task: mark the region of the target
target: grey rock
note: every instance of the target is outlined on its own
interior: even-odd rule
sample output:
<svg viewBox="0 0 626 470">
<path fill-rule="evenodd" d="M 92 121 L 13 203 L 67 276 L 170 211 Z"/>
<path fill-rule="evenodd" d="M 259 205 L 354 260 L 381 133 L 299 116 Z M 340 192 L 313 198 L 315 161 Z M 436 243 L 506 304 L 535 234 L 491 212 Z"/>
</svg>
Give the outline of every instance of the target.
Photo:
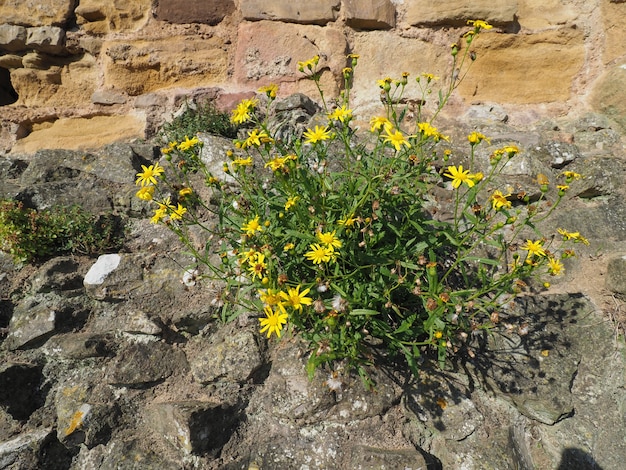
<svg viewBox="0 0 626 470">
<path fill-rule="evenodd" d="M 422 454 L 415 450 L 409 450 L 387 449 L 360 445 L 352 447 L 349 462 L 349 467 L 345 468 L 369 470 L 389 468 L 392 469 L 424 469 L 428 468 L 428 463 Z"/>
<path fill-rule="evenodd" d="M 560 169 L 574 161 L 580 157 L 580 151 L 576 145 L 569 143 L 557 141 L 550 141 L 539 145 L 538 147 L 535 147 L 534 152 L 541 160 L 548 163 L 553 168 Z"/>
<path fill-rule="evenodd" d="M 108 90 L 100 90 L 93 93 L 91 97 L 92 103 L 96 104 L 107 105 L 122 104 L 126 103 L 128 99 L 126 95 L 112 91 Z"/>
<path fill-rule="evenodd" d="M 608 262 L 605 283 L 608 290 L 615 293 L 622 294 L 626 294 L 626 255 L 613 256 Z"/>
<path fill-rule="evenodd" d="M 11 466 L 20 460 L 23 453 L 29 453 L 36 449 L 40 448 L 48 437 L 52 432 L 52 428 L 43 428 L 25 432 L 14 438 L 0 443 L 0 468 L 19 468 Z"/>
<path fill-rule="evenodd" d="M 49 339 L 41 350 L 53 358 L 63 360 L 81 360 L 89 358 L 112 356 L 114 353 L 116 342 L 112 335 L 87 332 L 78 332 L 74 333 L 56 335 Z"/>
<path fill-rule="evenodd" d="M 262 353 L 256 334 L 248 330 L 238 330 L 231 326 L 221 329 L 218 333 L 207 339 L 200 337 L 191 344 L 186 350 L 193 376 L 196 381 L 202 384 L 206 384 L 218 381 L 246 382 L 254 375 L 263 364 Z"/>
<path fill-rule="evenodd" d="M 26 44 L 27 32 L 25 27 L 17 25 L 7 24 L 0 24 L 0 47 L 5 50 L 12 52 L 24 50 Z"/>
<path fill-rule="evenodd" d="M 52 54 L 59 54 L 64 51 L 65 41 L 65 30 L 62 28 L 54 26 L 43 26 L 39 27 L 27 28 L 26 47 L 35 49 L 42 52 Z"/>
<path fill-rule="evenodd" d="M 40 297 L 29 297 L 16 306 L 9 324 L 9 332 L 3 344 L 7 349 L 14 350 L 20 348 L 28 348 L 42 343 L 55 332 L 57 320 L 61 306 L 60 300 L 48 297 L 38 296 Z"/>
<path fill-rule="evenodd" d="M 189 368 L 184 354 L 181 350 L 162 342 L 152 342 L 147 344 L 130 344 L 123 348 L 112 362 L 108 365 L 106 375 L 108 383 L 120 387 L 142 388 L 152 386 L 165 380 L 177 371 L 183 371 Z"/>
</svg>

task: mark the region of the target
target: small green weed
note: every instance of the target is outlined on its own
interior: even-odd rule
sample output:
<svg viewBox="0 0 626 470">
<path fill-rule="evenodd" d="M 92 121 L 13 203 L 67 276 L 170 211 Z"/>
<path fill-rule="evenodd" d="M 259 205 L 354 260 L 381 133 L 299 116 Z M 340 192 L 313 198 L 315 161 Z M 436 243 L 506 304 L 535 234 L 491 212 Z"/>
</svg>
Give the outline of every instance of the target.
<svg viewBox="0 0 626 470">
<path fill-rule="evenodd" d="M 179 142 L 185 139 L 186 136 L 194 136 L 200 132 L 204 132 L 229 138 L 234 138 L 237 134 L 238 126 L 232 123 L 228 114 L 220 111 L 210 102 L 193 107 L 187 104 L 186 109 L 178 116 L 171 121 L 162 126 L 161 133 L 168 142 Z"/>
</svg>

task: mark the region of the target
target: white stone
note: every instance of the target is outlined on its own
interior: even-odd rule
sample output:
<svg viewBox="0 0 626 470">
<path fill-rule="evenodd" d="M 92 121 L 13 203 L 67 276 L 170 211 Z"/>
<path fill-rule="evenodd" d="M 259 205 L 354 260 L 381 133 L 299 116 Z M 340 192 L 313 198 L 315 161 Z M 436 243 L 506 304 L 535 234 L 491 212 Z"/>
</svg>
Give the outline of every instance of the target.
<svg viewBox="0 0 626 470">
<path fill-rule="evenodd" d="M 117 254 L 107 254 L 99 256 L 98 260 L 92 266 L 87 273 L 83 281 L 84 285 L 99 285 L 103 283 L 107 276 L 117 268 L 121 260 L 121 256 Z"/>
</svg>

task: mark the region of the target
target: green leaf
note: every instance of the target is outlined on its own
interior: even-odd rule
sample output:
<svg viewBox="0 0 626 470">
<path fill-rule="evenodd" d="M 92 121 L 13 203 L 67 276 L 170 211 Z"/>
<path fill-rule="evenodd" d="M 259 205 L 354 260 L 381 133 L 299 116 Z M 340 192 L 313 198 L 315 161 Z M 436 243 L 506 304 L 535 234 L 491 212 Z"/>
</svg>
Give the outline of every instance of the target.
<svg viewBox="0 0 626 470">
<path fill-rule="evenodd" d="M 381 313 L 377 311 L 369 309 L 353 309 L 350 313 L 350 315 L 358 316 L 377 315 Z"/>
</svg>

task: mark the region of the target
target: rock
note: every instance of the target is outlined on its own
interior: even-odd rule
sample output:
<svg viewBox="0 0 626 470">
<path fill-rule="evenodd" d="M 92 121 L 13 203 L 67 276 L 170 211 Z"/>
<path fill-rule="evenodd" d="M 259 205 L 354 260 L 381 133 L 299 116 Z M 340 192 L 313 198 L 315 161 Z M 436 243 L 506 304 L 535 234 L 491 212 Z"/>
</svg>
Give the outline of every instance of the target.
<svg viewBox="0 0 626 470">
<path fill-rule="evenodd" d="M 45 2 L 41 2 L 37 0 L 6 0 L 0 6 L 0 17 L 5 23 L 28 26 L 59 26 L 65 24 L 71 17 L 75 3 L 74 0 L 50 0 Z"/>
<path fill-rule="evenodd" d="M 26 43 L 26 28 L 22 26 L 10 24 L 0 24 L 0 49 L 12 52 L 24 50 Z"/>
<path fill-rule="evenodd" d="M 41 448 L 48 437 L 52 432 L 52 428 L 43 428 L 25 432 L 14 438 L 8 441 L 0 442 L 0 468 L 27 468 L 25 467 L 10 467 L 17 462 L 17 465 L 24 465 L 25 463 L 22 459 L 23 453 L 33 452 L 33 449 Z M 36 465 L 36 463 L 26 457 L 26 465 Z"/>
<path fill-rule="evenodd" d="M 83 281 L 86 287 L 92 285 L 98 286 L 104 283 L 105 279 L 114 271 L 118 268 L 121 258 L 119 254 L 100 255 L 96 262 L 87 273 Z"/>
<path fill-rule="evenodd" d="M 78 272 L 79 264 L 73 257 L 56 257 L 46 261 L 32 278 L 31 283 L 31 293 L 35 294 L 52 292 L 69 296 L 82 294 L 83 280 L 82 276 Z"/>
<path fill-rule="evenodd" d="M 77 16 L 77 23 L 81 26 L 81 30 L 89 34 L 96 35 L 104 35 L 108 33 L 119 31 L 133 31 L 138 29 L 146 23 L 151 16 L 151 8 L 152 4 L 151 0 L 129 0 L 122 2 L 114 0 L 81 0 L 79 5 L 73 10 Z"/>
<path fill-rule="evenodd" d="M 6 339 L 3 344 L 7 348 L 11 350 L 22 348 L 36 347 L 40 345 L 55 332 L 57 320 L 58 312 L 60 305 L 59 301 L 52 300 L 48 297 L 38 296 L 40 297 L 29 297 L 16 306 L 9 324 L 9 332 Z"/>
<path fill-rule="evenodd" d="M 235 3 L 231 0 L 184 0 L 180 1 L 172 0 L 160 0 L 157 4 L 155 14 L 157 20 L 180 24 L 199 23 L 203 23 L 211 25 L 215 25 L 221 22 L 225 16 L 232 14 L 235 9 Z"/>
<path fill-rule="evenodd" d="M 624 104 L 626 99 L 626 89 L 623 84 L 626 83 L 626 64 L 624 64 L 607 69 L 597 81 L 593 89 L 591 97 L 591 103 L 594 110 L 607 116 L 615 121 L 621 126 L 622 130 L 626 130 L 626 105 Z"/>
<path fill-rule="evenodd" d="M 132 256 L 116 254 L 110 254 L 106 255 L 101 255 L 96 262 L 87 273 L 84 279 L 84 284 L 88 295 L 93 298 L 100 300 L 109 300 L 127 298 L 131 290 L 135 289 L 143 281 L 143 270 L 136 257 Z"/>
<path fill-rule="evenodd" d="M 27 137 L 18 141 L 11 151 L 17 154 L 24 153 L 32 153 L 41 149 L 63 149 L 82 150 L 93 149 L 116 142 L 143 138 L 145 122 L 141 116 L 133 115 L 120 116 L 96 116 L 89 118 L 64 118 L 56 120 L 50 127 L 32 133 Z"/>
<path fill-rule="evenodd" d="M 467 20 L 481 19 L 493 24 L 500 25 L 514 22 L 518 7 L 518 1 L 497 0 L 493 1 L 484 0 L 476 1 L 470 3 L 457 0 L 444 0 L 434 3 L 427 0 L 416 0 L 407 5 L 405 21 L 414 26 L 423 25 L 443 24 L 452 25 L 465 25 Z"/>
<path fill-rule="evenodd" d="M 194 380 L 202 384 L 208 384 L 218 381 L 239 382 L 244 383 L 251 379 L 263 364 L 262 354 L 256 335 L 248 330 L 237 330 L 231 327 L 221 329 L 219 333 L 207 339 L 200 337 L 190 346 L 186 350 Z"/>
<path fill-rule="evenodd" d="M 606 287 L 609 291 L 620 294 L 626 294 L 626 255 L 619 255 L 613 257 L 608 261 L 605 281 Z"/>
<path fill-rule="evenodd" d="M 123 104 L 127 102 L 127 97 L 123 94 L 108 90 L 101 90 L 93 93 L 91 97 L 91 101 L 95 104 L 110 105 L 119 104 Z"/>
<path fill-rule="evenodd" d="M 472 46 L 478 58 L 472 65 L 472 71 L 461 84 L 458 89 L 462 97 L 473 103 L 488 100 L 500 103 L 527 104 L 563 101 L 570 98 L 574 80 L 584 61 L 584 35 L 580 30 L 569 28 L 560 28 L 555 30 L 528 35 L 500 34 L 489 32 L 484 33 Z M 541 70 L 541 74 L 528 74 L 526 70 Z M 524 63 L 524 67 L 517 66 Z"/>
<path fill-rule="evenodd" d="M 183 352 L 165 343 L 153 342 L 146 344 L 130 344 L 123 348 L 111 363 L 107 366 L 106 377 L 107 383 L 119 387 L 144 388 L 153 386 L 163 381 L 176 372 L 183 372 L 188 366 Z"/>
<path fill-rule="evenodd" d="M 564 4 L 558 0 L 531 0 L 529 1 L 519 2 L 516 18 L 522 28 L 537 31 L 560 25 L 573 24 L 585 13 L 581 4 L 572 3 Z"/>
<path fill-rule="evenodd" d="M 267 1 L 269 0 L 250 0 L 241 3 L 240 8 L 244 18 L 248 20 L 269 20 L 300 23 L 307 24 L 325 24 L 336 19 L 340 4 L 340 0 L 321 0 L 304 4 L 295 3 L 289 0 Z"/>
<path fill-rule="evenodd" d="M 200 154 L 200 157 L 210 174 L 224 182 L 233 183 L 234 181 L 233 177 L 224 171 L 224 163 L 227 161 L 226 152 L 232 149 L 232 141 L 231 139 L 200 132 L 197 137 L 203 144 Z"/>
<path fill-rule="evenodd" d="M 549 141 L 535 148 L 534 152 L 541 160 L 549 163 L 552 168 L 560 169 L 576 160 L 576 159 L 580 157 L 580 152 L 577 146 L 570 143 L 554 141 Z"/>
<path fill-rule="evenodd" d="M 427 462 L 422 454 L 414 450 L 403 450 L 384 449 L 360 445 L 356 445 L 352 450 L 350 460 L 349 468 L 357 469 L 370 470 L 387 468 L 404 469 L 413 469 L 428 468 Z"/>
<path fill-rule="evenodd" d="M 59 27 L 49 26 L 43 26 L 41 27 L 35 27 L 27 29 L 26 47 L 35 49 L 45 53 L 54 54 L 59 54 L 64 50 L 65 40 L 65 30 Z"/>
<path fill-rule="evenodd" d="M 367 0 L 363 1 L 355 0 L 347 0 L 344 4 L 346 19 L 346 24 L 355 29 L 388 29 L 395 27 L 395 8 L 392 2 L 388 0 Z"/>
<path fill-rule="evenodd" d="M 230 47 L 225 38 L 215 34 L 205 37 L 191 34 L 185 35 L 173 35 L 146 40 L 131 41 L 116 39 L 104 42 L 102 48 L 104 83 L 105 88 L 121 90 L 131 96 L 135 96 L 174 86 L 187 88 L 207 86 L 227 80 Z"/>
<path fill-rule="evenodd" d="M 12 54 L 6 54 L 0 57 L 0 67 L 8 69 L 20 68 L 23 66 L 22 57 L 18 55 Z"/>
<path fill-rule="evenodd" d="M 113 355 L 116 343 L 112 335 L 86 332 L 75 332 L 77 333 L 62 334 L 54 336 L 48 340 L 42 349 L 47 355 L 60 359 L 80 360 L 97 357 L 107 357 Z"/>
<path fill-rule="evenodd" d="M 197 455 L 206 454 L 214 455 L 220 452 L 222 448 L 228 441 L 242 418 L 240 406 L 236 405 L 232 406 L 221 404 L 193 401 L 195 402 L 171 402 L 155 404 L 144 411 L 144 419 L 154 433 L 161 439 L 165 439 L 169 444 L 182 451 L 183 455 L 193 454 Z"/>
</svg>

